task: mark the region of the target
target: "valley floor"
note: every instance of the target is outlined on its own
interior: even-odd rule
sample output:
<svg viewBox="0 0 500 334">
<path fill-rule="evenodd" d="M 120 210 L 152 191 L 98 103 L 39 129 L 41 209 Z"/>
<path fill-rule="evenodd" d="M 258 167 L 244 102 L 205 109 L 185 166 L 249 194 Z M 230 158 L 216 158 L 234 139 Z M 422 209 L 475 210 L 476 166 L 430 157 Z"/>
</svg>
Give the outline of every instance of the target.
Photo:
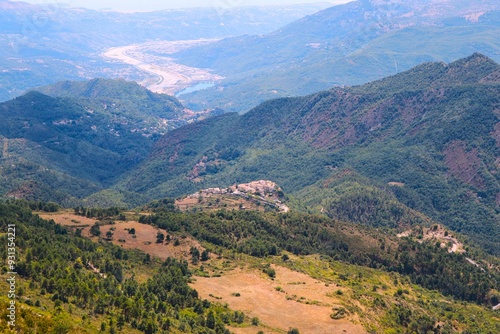
<svg viewBox="0 0 500 334">
<path fill-rule="evenodd" d="M 158 41 L 112 48 L 103 53 L 103 57 L 131 65 L 148 74 L 148 78 L 139 83 L 154 92 L 172 95 L 188 87 L 198 83 L 211 82 L 221 80 L 222 77 L 211 73 L 205 69 L 195 68 L 175 63 L 174 59 L 167 57 L 167 55 L 195 46 L 212 42 L 213 40 L 199 39 L 201 40 L 173 41 Z"/>
</svg>

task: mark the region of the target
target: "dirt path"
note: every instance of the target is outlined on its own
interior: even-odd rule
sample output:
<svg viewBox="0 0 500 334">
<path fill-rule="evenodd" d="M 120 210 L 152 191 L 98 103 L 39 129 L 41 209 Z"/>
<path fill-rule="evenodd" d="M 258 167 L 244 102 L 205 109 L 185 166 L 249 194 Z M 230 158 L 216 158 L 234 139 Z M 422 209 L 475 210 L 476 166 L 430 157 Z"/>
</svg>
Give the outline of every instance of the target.
<svg viewBox="0 0 500 334">
<path fill-rule="evenodd" d="M 267 328 L 231 328 L 236 334 L 255 333 L 260 329 L 267 333 L 281 333 L 295 327 L 303 334 L 361 334 L 366 332 L 362 326 L 344 319 L 338 320 L 331 319 L 332 308 L 337 306 L 335 297 L 331 297 L 338 288 L 334 285 L 328 286 L 306 275 L 281 267 L 275 267 L 276 273 L 275 281 L 271 279 L 256 269 L 236 269 L 219 277 L 206 278 L 198 276 L 192 285 L 199 293 L 201 297 L 216 302 L 227 303 L 231 309 L 243 311 L 248 317 L 257 317 Z"/>
<path fill-rule="evenodd" d="M 211 82 L 220 80 L 223 78 L 211 73 L 207 70 L 178 64 L 172 58 L 165 56 L 197 45 L 210 43 L 213 40 L 205 40 L 180 41 L 158 41 L 112 48 L 103 53 L 103 57 L 131 65 L 141 70 L 157 77 L 156 81 L 152 83 L 146 79 L 140 84 L 155 92 L 170 94 L 174 94 L 194 84 L 202 82 Z"/>
</svg>

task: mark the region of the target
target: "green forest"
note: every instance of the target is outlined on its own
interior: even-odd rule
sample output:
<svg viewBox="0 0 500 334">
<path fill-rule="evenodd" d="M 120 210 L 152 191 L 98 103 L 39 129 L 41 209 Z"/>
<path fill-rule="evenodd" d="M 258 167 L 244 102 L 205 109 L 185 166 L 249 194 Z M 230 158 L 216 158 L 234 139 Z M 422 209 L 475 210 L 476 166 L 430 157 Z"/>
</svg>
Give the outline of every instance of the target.
<svg viewBox="0 0 500 334">
<path fill-rule="evenodd" d="M 168 199 L 151 204 L 154 212 L 140 216 L 140 222 L 168 230 L 168 240 L 192 236 L 204 244 L 204 251 L 191 247 L 189 259 L 168 258 L 163 261 L 139 251 L 126 250 L 102 238 L 97 242 L 83 237 L 80 228 L 68 228 L 40 218 L 31 211 L 53 212 L 61 209 L 53 203 L 14 201 L 0 203 L 1 228 L 6 231 L 8 225 L 16 225 L 17 281 L 16 302 L 23 307 L 16 324 L 21 332 L 30 334 L 33 327 L 48 333 L 230 333 L 227 326 L 250 326 L 258 321 L 230 308 L 225 304 L 200 299 L 197 292 L 188 285 L 194 274 L 206 276 L 212 260 L 252 264 L 261 269 L 272 280 L 276 274 L 270 263 L 309 272 L 300 259 L 314 254 L 320 257 L 318 264 L 322 269 L 320 279 L 357 288 L 360 299 L 364 293 L 369 303 L 374 303 L 377 322 L 366 322 L 372 333 L 378 333 L 377 328 L 393 328 L 398 333 L 421 333 L 423 329 L 439 333 L 454 333 L 453 328 L 466 328 L 461 333 L 496 333 L 500 328 L 490 308 L 500 301 L 498 259 L 487 255 L 478 248 L 468 245 L 466 254 L 452 253 L 434 241 L 419 242 L 418 238 L 406 237 L 398 238 L 392 230 L 344 223 L 323 216 L 297 213 L 264 213 L 236 210 L 218 210 L 207 212 L 180 212 Z M 99 209 L 76 207 L 74 213 L 95 218 L 102 222 L 120 219 L 126 212 L 119 208 Z M 365 281 L 375 282 L 385 275 L 392 277 L 396 291 L 390 299 L 384 292 L 387 288 L 381 283 L 365 286 Z M 481 321 L 473 322 L 466 318 L 467 308 L 473 308 Z M 8 299 L 2 295 L 0 303 L 2 317 L 6 316 Z M 410 290 L 419 291 L 415 300 L 410 297 Z M 10 333 L 6 324 L 2 322 L 1 332 Z M 3 259 L 7 259 L 7 248 L 0 250 Z M 477 265 L 470 264 L 465 257 L 473 257 Z M 2 234 L 0 242 L 7 243 L 7 234 Z M 360 309 L 352 308 L 349 312 L 364 314 Z M 317 267 L 310 275 L 318 275 Z M 435 302 L 426 304 L 427 297 Z M 3 274 L 9 270 L 2 266 Z"/>
<path fill-rule="evenodd" d="M 439 243 L 421 243 L 410 238 L 396 238 L 393 233 L 385 234 L 379 230 L 350 225 L 316 215 L 297 214 L 261 213 L 249 211 L 228 211 L 223 210 L 210 213 L 189 213 L 165 212 L 140 217 L 140 222 L 151 224 L 168 231 L 188 233 L 198 239 L 223 248 L 258 257 L 275 256 L 284 251 L 297 255 L 322 254 L 334 260 L 374 268 L 397 272 L 411 278 L 412 282 L 426 288 L 439 291 L 446 295 L 450 295 L 457 299 L 488 305 L 495 303 L 497 296 L 491 301 L 491 292 L 500 289 L 500 271 L 496 268 L 487 269 L 466 264 L 466 254 L 449 253 L 447 249 L 443 249 Z M 358 230 L 359 235 L 355 237 L 351 235 L 353 230 Z"/>
<path fill-rule="evenodd" d="M 45 333 L 58 333 L 95 332 L 118 333 L 125 329 L 135 329 L 144 333 L 228 333 L 224 325 L 244 321 L 244 316 L 198 298 L 197 292 L 188 286 L 191 274 L 186 261 L 170 258 L 163 262 L 140 253 L 126 250 L 106 243 L 96 243 L 71 233 L 65 228 L 50 221 L 43 220 L 33 214 L 25 203 L 0 203 L 0 222 L 2 231 L 6 231 L 9 224 L 15 225 L 16 231 L 15 243 L 18 250 L 16 268 L 18 276 L 17 302 L 26 306 L 20 314 L 17 329 L 24 333 L 31 333 L 34 326 Z M 7 301 L 6 295 L 0 298 L 2 320 L 6 318 Z M 145 269 L 151 276 L 139 281 L 135 276 Z M 3 333 L 10 333 L 6 322 L 2 321 L 0 329 Z M 7 258 L 7 248 L 3 247 L 0 251 L 3 260 Z M 7 245 L 7 235 L 0 236 L 0 242 Z M 3 273 L 7 273 L 7 266 L 2 266 Z M 41 317 L 37 316 L 39 310 L 43 310 Z"/>
</svg>

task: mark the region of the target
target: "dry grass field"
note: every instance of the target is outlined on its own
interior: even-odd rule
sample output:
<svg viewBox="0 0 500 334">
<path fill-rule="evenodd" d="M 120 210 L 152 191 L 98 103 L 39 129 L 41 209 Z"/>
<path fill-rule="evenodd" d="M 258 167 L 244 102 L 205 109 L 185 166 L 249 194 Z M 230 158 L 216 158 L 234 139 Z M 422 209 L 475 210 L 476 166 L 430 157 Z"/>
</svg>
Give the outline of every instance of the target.
<svg viewBox="0 0 500 334">
<path fill-rule="evenodd" d="M 201 252 L 204 248 L 196 241 L 189 237 L 183 238 L 172 236 L 171 242 L 156 243 L 156 237 L 158 232 L 164 233 L 165 237 L 170 233 L 164 230 L 156 228 L 150 225 L 144 224 L 134 221 L 117 221 L 112 225 L 103 225 L 100 227 L 101 233 L 101 237 L 105 237 L 110 229 L 113 233 L 113 238 L 109 241 L 126 249 L 137 249 L 163 260 L 169 257 L 184 258 L 190 258 L 189 251 L 192 246 L 197 247 Z M 97 241 L 99 239 L 90 235 L 90 228 L 96 221 L 96 219 L 92 219 L 68 213 L 59 212 L 54 214 L 38 214 L 45 219 L 52 219 L 57 223 L 66 226 L 76 228 L 83 228 L 82 235 Z M 177 237 L 180 243 L 178 246 L 174 246 L 174 241 Z M 135 237 L 128 231 L 133 228 L 135 229 Z"/>
<path fill-rule="evenodd" d="M 355 324 L 356 319 L 348 319 L 334 320 L 329 316 L 333 313 L 332 308 L 340 306 L 333 294 L 339 289 L 334 284 L 327 285 L 308 276 L 279 266 L 274 266 L 277 275 L 274 280 L 257 269 L 238 268 L 226 273 L 220 277 L 196 277 L 196 281 L 192 285 L 199 293 L 201 297 L 214 302 L 227 303 L 231 309 L 243 311 L 249 318 L 257 317 L 263 325 L 258 327 L 230 328 L 237 334 L 255 333 L 260 330 L 266 333 L 283 333 L 292 328 L 298 328 L 300 333 L 311 334 L 341 334 L 345 333 L 356 334 L 366 333 L 365 329 L 359 324 Z"/>
<path fill-rule="evenodd" d="M 214 302 L 225 303 L 233 310 L 243 311 L 247 317 L 259 319 L 259 326 L 232 327 L 231 331 L 237 334 L 254 334 L 261 330 L 265 333 L 284 333 L 291 328 L 297 328 L 303 334 L 356 334 L 367 333 L 354 315 L 336 321 L 329 316 L 341 305 L 335 294 L 339 287 L 334 284 L 326 284 L 307 275 L 279 266 L 273 266 L 276 272 L 276 277 L 272 279 L 258 268 L 238 267 L 234 262 L 228 270 L 220 271 L 218 277 L 195 277 L 192 285 L 198 292 L 200 297 Z M 204 248 L 194 239 L 171 235 L 171 242 L 156 243 L 156 237 L 158 232 L 168 235 L 167 231 L 134 221 L 115 221 L 115 224 L 100 225 L 102 239 L 110 229 L 113 233 L 112 243 L 127 249 L 138 249 L 162 260 L 168 257 L 190 258 L 189 247 L 196 246 L 200 251 Z M 83 228 L 82 235 L 97 241 L 98 237 L 91 237 L 89 229 L 97 221 L 67 212 L 39 213 L 43 219 L 53 219 L 56 223 L 73 228 Z M 173 246 L 176 238 L 180 241 L 180 245 Z M 128 232 L 132 228 L 136 230 L 134 235 Z"/>
</svg>

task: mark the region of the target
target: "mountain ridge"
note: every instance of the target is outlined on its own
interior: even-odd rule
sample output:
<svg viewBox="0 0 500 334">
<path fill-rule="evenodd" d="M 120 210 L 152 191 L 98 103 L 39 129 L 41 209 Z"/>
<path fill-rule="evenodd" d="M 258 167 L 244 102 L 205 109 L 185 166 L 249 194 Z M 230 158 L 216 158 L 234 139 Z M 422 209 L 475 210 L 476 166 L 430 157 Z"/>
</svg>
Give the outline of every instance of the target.
<svg viewBox="0 0 500 334">
<path fill-rule="evenodd" d="M 173 129 L 201 117 L 209 117 L 212 112 L 193 113 L 185 109 L 178 100 L 170 96 L 153 93 L 135 83 L 118 80 L 95 79 L 83 82 L 65 82 L 31 91 L 15 99 L 0 104 L 0 113 L 3 119 L 0 129 L 3 145 L 2 159 L 1 163 L 3 170 L 10 177 L 4 177 L 1 182 L 2 194 L 38 200 L 52 200 L 69 205 L 110 186 L 118 176 L 132 168 L 145 158 L 153 144 L 160 136 Z M 17 166 L 17 170 L 12 170 L 11 165 Z M 54 96 L 44 95 L 41 91 Z"/>
<path fill-rule="evenodd" d="M 191 194 L 205 188 L 222 188 L 261 179 L 274 181 L 293 197 L 299 196 L 306 205 L 293 200 L 296 209 L 326 214 L 334 218 L 376 225 L 396 227 L 432 220 L 467 234 L 494 253 L 497 248 L 499 181 L 496 162 L 499 148 L 497 104 L 499 64 L 478 53 L 449 64 L 427 63 L 394 76 L 360 86 L 334 88 L 307 96 L 270 100 L 242 115 L 229 113 L 190 124 L 164 134 L 159 127 L 138 127 L 135 123 L 144 116 L 145 109 L 155 120 L 152 104 L 157 103 L 159 109 L 179 105 L 174 98 L 149 93 L 136 84 L 106 80 L 56 85 L 57 94 L 76 97 L 50 97 L 34 91 L 0 106 L 5 116 L 0 132 L 4 137 L 3 169 L 11 175 L 1 186 L 4 194 L 32 199 L 48 199 L 59 201 L 66 193 L 71 203 L 105 204 L 109 206 L 136 206 L 155 199 Z M 143 98 L 131 103 L 107 93 L 122 84 L 126 96 L 137 89 Z M 14 173 L 8 168 L 13 161 L 29 173 Z M 63 193 L 50 192 L 49 183 L 58 184 Z M 378 207 L 375 213 L 367 209 L 352 210 L 353 202 L 356 207 Z M 70 190 L 75 177 L 80 180 L 78 189 Z M 184 115 L 185 108 L 174 111 Z"/>
<path fill-rule="evenodd" d="M 488 82 L 483 79 L 496 75 L 499 65 L 481 54 L 474 55 L 450 64 L 426 64 L 390 78 L 362 86 L 337 88 L 303 97 L 285 98 L 268 101 L 242 115 L 228 114 L 178 129 L 168 134 L 157 142 L 149 158 L 117 185 L 117 189 L 140 192 L 149 196 L 177 196 L 210 187 L 225 187 L 235 183 L 243 183 L 258 179 L 268 179 L 280 185 L 287 194 L 300 195 L 303 200 L 314 199 L 310 204 L 334 211 L 328 213 L 335 216 L 335 211 L 328 199 L 315 194 L 331 192 L 321 182 L 346 170 L 353 170 L 369 180 L 368 184 L 347 178 L 345 182 L 354 182 L 363 187 L 375 187 L 389 192 L 394 199 L 452 228 L 474 236 L 477 242 L 484 237 L 483 244 L 491 251 L 499 250 L 494 236 L 499 234 L 498 215 L 495 211 L 500 185 L 495 162 L 499 150 L 494 141 L 495 127 L 499 120 L 497 115 L 499 86 L 497 81 Z M 386 186 L 388 182 L 399 182 L 405 184 L 404 188 Z M 415 84 L 414 79 L 425 80 L 434 76 L 433 81 Z M 345 198 L 349 201 L 372 201 L 367 198 Z M 467 81 L 460 80 L 464 76 L 471 78 Z M 470 181 L 470 175 L 477 175 Z"/>
<path fill-rule="evenodd" d="M 443 62 L 427 62 L 416 66 L 409 70 L 378 80 L 358 86 L 352 87 L 353 91 L 358 87 L 365 89 L 372 87 L 377 90 L 383 90 L 385 85 L 391 85 L 393 90 L 397 84 L 392 81 L 396 79 L 406 80 L 404 89 L 418 89 L 433 87 L 440 87 L 461 84 L 470 84 L 491 82 L 491 83 L 500 81 L 497 75 L 499 69 L 497 63 L 490 58 L 480 53 L 475 53 L 470 56 L 447 64 Z M 475 67 L 476 71 L 467 71 L 468 67 Z M 426 73 L 433 73 L 434 77 L 425 76 Z M 412 88 L 408 86 L 415 85 Z"/>
</svg>

